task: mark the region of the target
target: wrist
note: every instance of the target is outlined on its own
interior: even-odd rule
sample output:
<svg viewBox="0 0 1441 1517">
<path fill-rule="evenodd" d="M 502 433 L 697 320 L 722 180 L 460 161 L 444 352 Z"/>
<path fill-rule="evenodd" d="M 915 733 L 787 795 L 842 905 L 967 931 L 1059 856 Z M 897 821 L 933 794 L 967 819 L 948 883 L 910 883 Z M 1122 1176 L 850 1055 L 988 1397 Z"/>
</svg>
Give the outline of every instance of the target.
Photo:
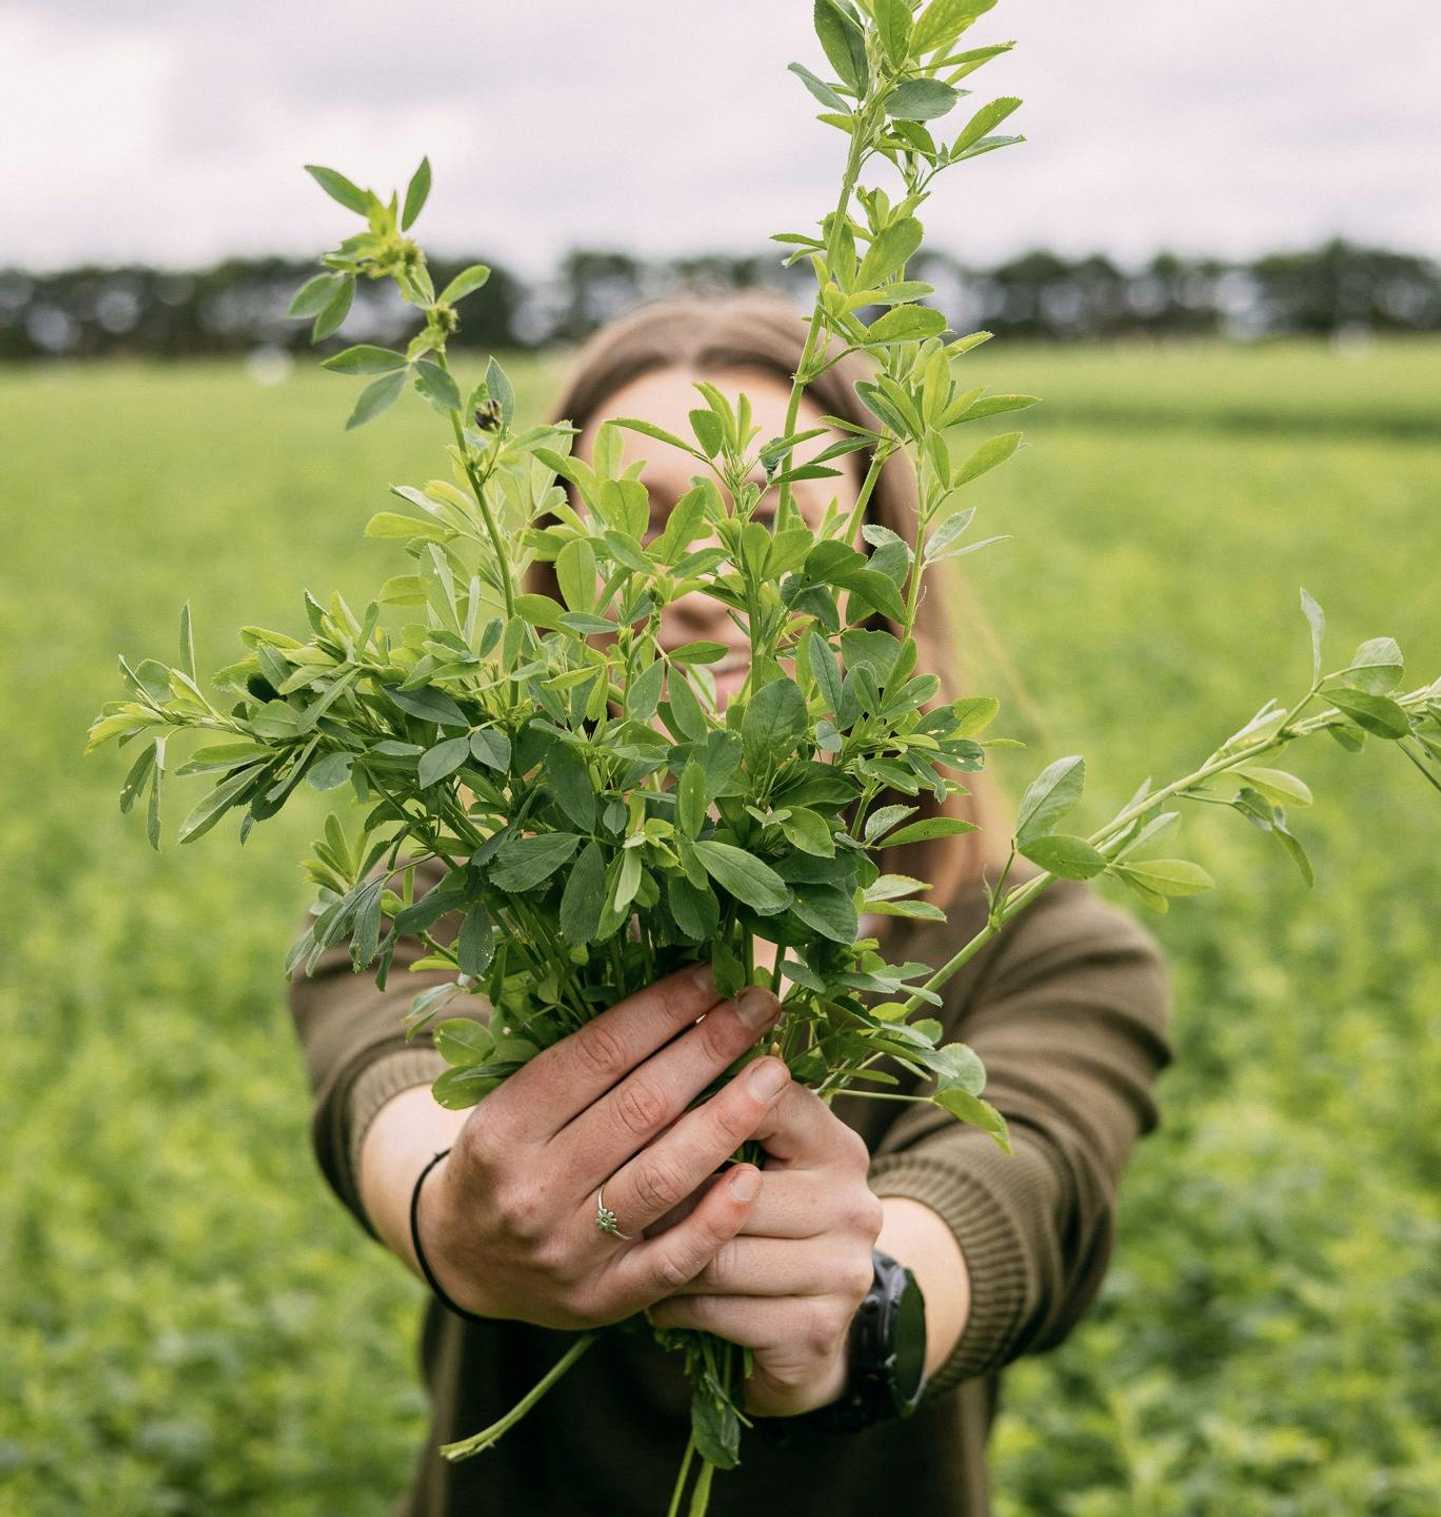
<svg viewBox="0 0 1441 1517">
<path fill-rule="evenodd" d="M 410 1204 L 409 1248 L 416 1269 L 442 1304 L 459 1316 L 480 1319 L 491 1317 L 489 1307 L 472 1276 L 456 1265 L 454 1248 L 456 1208 L 452 1205 L 448 1149 L 431 1157 L 420 1169 L 413 1183 Z"/>
</svg>

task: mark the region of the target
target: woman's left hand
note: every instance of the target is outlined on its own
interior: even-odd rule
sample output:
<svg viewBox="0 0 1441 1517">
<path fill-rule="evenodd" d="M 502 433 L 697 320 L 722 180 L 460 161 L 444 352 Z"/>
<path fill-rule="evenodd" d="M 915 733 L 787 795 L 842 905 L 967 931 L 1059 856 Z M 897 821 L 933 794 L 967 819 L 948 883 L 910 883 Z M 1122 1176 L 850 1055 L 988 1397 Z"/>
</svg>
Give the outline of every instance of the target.
<svg viewBox="0 0 1441 1517">
<path fill-rule="evenodd" d="M 753 1372 L 746 1384 L 745 1411 L 762 1416 L 793 1416 L 837 1399 L 847 1379 L 847 1339 L 852 1318 L 873 1281 L 872 1249 L 883 1223 L 883 1205 L 867 1184 L 870 1155 L 865 1141 L 810 1090 L 793 1083 L 777 1100 L 755 1136 L 767 1151 L 760 1189 L 744 1228 L 697 1277 L 647 1311 L 656 1326 L 703 1329 L 753 1350 Z"/>
</svg>

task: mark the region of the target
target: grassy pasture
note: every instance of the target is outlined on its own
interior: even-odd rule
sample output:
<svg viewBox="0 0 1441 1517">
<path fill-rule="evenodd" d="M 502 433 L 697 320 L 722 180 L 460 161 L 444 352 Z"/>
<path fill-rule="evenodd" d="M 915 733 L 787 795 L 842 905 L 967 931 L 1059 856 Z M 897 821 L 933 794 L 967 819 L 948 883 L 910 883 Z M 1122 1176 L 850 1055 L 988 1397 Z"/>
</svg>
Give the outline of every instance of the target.
<svg viewBox="0 0 1441 1517">
<path fill-rule="evenodd" d="M 323 808 L 314 793 L 235 848 L 229 825 L 193 848 L 150 854 L 139 818 L 116 812 L 122 755 L 80 756 L 87 719 L 119 690 L 114 654 L 171 656 L 179 602 L 193 602 L 202 670 L 231 661 L 241 622 L 297 629 L 302 586 L 359 603 L 397 565 L 392 549 L 358 536 L 386 485 L 438 473 L 434 418 L 416 402 L 346 437 L 347 382 L 307 371 L 267 389 L 233 366 L 0 370 L 5 756 L 0 825 L 6 927 L 0 971 L 0 1515 L 384 1514 L 407 1479 L 423 1416 L 414 1367 L 420 1288 L 360 1233 L 323 1187 L 308 1150 L 306 1088 L 283 1000 L 282 955 L 307 894 L 296 863 Z M 1139 1150 L 1123 1193 L 1116 1263 L 1088 1321 L 1058 1353 L 1013 1367 L 993 1456 L 1001 1517 L 1424 1517 L 1441 1492 L 1441 1124 L 1441 964 L 1437 957 L 1439 798 L 1394 752 L 1347 753 L 1324 739 L 1286 757 L 1319 797 L 1297 820 L 1320 875 L 1311 894 L 1267 838 L 1211 807 L 1187 817 L 1181 847 L 1220 879 L 1223 891 L 1149 921 L 1173 960 L 1178 1060 L 1161 1089 L 1165 1126 Z M 957 654 L 1029 751 L 996 755 L 1011 791 L 1060 753 L 1088 755 L 1092 827 L 1149 775 L 1184 773 L 1264 701 L 1304 689 L 1310 650 L 1296 592 L 1304 584 L 1330 613 L 1329 668 L 1365 636 L 1392 633 L 1412 659 L 1406 689 L 1441 672 L 1441 417 L 1434 404 L 1441 349 L 1417 342 L 1339 354 L 1319 347 L 982 350 L 964 360 L 978 383 L 1045 395 L 1016 462 L 973 488 L 985 530 L 1014 537 L 963 562 L 985 626 L 965 625 Z M 516 363 L 524 411 L 537 417 L 557 377 L 553 364 Z M 170 829 L 202 784 L 173 784 Z"/>
</svg>

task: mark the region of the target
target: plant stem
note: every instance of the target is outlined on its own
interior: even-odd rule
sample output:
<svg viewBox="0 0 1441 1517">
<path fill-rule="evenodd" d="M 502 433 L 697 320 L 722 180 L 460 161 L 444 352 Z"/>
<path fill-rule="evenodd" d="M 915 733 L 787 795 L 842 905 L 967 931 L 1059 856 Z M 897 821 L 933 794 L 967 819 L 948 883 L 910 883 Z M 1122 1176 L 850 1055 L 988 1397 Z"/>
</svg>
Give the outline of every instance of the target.
<svg viewBox="0 0 1441 1517">
<path fill-rule="evenodd" d="M 1346 718 L 1339 709 L 1331 707 L 1288 731 L 1285 722 L 1270 739 L 1214 757 L 1195 771 L 1129 806 L 1085 840 L 1098 850 L 1114 841 L 1137 817 L 1156 808 L 1163 801 L 1223 771 L 1252 762 L 1297 737 L 1309 735 Z M 1057 877 L 1043 872 L 1012 891 L 1006 901 L 993 910 L 985 928 L 980 931 L 926 981 L 922 989 L 935 992 L 950 980 L 1001 928 Z M 1422 704 L 1431 692 L 1429 686 L 1394 699 L 1404 710 Z M 905 1003 L 905 1017 L 913 1015 L 925 1002 L 914 994 Z"/>
<path fill-rule="evenodd" d="M 833 262 L 839 242 L 839 230 L 844 221 L 865 153 L 865 138 L 868 134 L 869 118 L 860 117 L 853 132 L 840 194 L 831 224 L 826 261 L 828 270 Z M 789 437 L 796 429 L 801 398 L 810 377 L 808 371 L 815 358 L 814 350 L 822 319 L 822 287 L 818 283 L 816 299 L 802 355 L 794 377 L 782 436 Z M 792 507 L 790 482 L 782 482 L 778 499 L 775 529 L 778 533 L 787 528 Z M 790 472 L 792 450 L 788 450 L 778 463 L 780 473 Z"/>
<path fill-rule="evenodd" d="M 679 1517 L 684 1490 L 692 1459 L 696 1448 L 693 1430 L 688 1439 L 667 1512 L 667 1517 Z"/>
<path fill-rule="evenodd" d="M 454 1462 L 470 1457 L 490 1447 L 537 1403 L 579 1359 L 598 1337 L 594 1331 L 581 1334 L 554 1367 L 503 1417 L 488 1427 L 466 1439 L 441 1446 L 439 1452 L 447 1459 Z"/>
</svg>

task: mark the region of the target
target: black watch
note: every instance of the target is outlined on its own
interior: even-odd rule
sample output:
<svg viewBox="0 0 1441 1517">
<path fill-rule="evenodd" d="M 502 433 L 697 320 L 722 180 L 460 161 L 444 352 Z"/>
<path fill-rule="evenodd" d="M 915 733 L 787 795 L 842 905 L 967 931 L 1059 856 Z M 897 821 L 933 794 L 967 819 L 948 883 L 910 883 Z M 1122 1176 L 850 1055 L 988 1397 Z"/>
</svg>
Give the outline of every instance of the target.
<svg viewBox="0 0 1441 1517">
<path fill-rule="evenodd" d="M 848 1380 L 838 1400 L 795 1417 L 756 1417 L 754 1427 L 766 1440 L 782 1444 L 819 1435 L 856 1432 L 877 1422 L 908 1417 L 915 1409 L 925 1385 L 926 1331 L 924 1297 L 912 1271 L 881 1250 L 873 1248 L 874 1280 L 852 1321 L 848 1339 Z"/>
</svg>

